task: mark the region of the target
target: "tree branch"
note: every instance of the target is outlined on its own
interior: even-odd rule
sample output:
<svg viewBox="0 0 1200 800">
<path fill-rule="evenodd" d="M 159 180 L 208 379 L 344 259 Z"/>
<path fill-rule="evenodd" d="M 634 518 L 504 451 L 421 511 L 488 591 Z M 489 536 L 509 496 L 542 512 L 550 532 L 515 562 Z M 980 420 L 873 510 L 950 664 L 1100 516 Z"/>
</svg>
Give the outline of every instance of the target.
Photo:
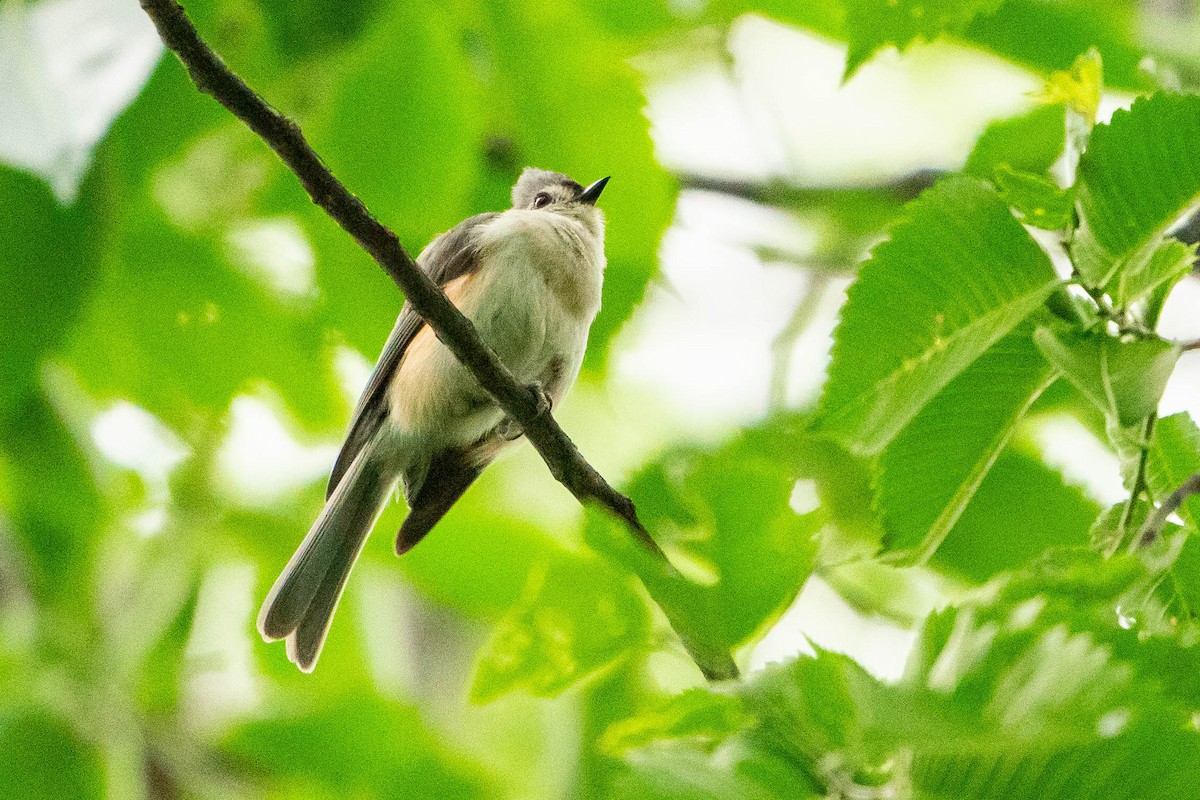
<svg viewBox="0 0 1200 800">
<path fill-rule="evenodd" d="M 164 44 L 180 58 L 196 86 L 233 113 L 273 149 L 300 181 L 309 196 L 379 264 L 403 292 L 407 301 L 509 416 L 519 424 L 552 473 L 581 503 L 597 502 L 624 522 L 640 543 L 652 552 L 670 574 L 678 574 L 639 520 L 632 500 L 616 491 L 584 458 L 577 447 L 540 403 L 533 387 L 521 385 L 480 337 L 473 325 L 415 263 L 393 234 L 329 170 L 303 137 L 298 125 L 273 108 L 236 75 L 203 40 L 176 0 L 140 0 L 141 6 L 154 23 Z M 708 678 L 729 678 L 737 672 L 728 653 L 722 659 L 700 658 L 688 647 L 701 670 Z"/>
<path fill-rule="evenodd" d="M 1200 493 L 1200 472 L 1189 478 L 1168 497 L 1145 523 L 1140 530 L 1135 543 L 1135 547 L 1143 547 L 1152 543 L 1158 536 L 1171 515 L 1175 513 L 1189 497 Z"/>
<path fill-rule="evenodd" d="M 921 169 L 886 183 L 862 185 L 801 186 L 778 179 L 760 180 L 723 178 L 691 173 L 679 174 L 678 178 L 683 188 L 705 191 L 736 197 L 761 204 L 786 208 L 801 209 L 819 206 L 833 196 L 852 196 L 863 195 L 884 196 L 902 204 L 914 199 L 947 173 L 936 169 Z"/>
</svg>

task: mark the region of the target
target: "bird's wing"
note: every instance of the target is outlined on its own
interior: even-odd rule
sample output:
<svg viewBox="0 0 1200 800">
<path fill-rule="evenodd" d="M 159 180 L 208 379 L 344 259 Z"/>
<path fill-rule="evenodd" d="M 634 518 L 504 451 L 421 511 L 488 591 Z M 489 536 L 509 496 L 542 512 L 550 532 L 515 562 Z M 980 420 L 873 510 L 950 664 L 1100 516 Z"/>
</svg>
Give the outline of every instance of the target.
<svg viewBox="0 0 1200 800">
<path fill-rule="evenodd" d="M 402 309 L 357 405 L 349 431 L 333 467 L 327 489 L 327 499 L 332 494 L 356 456 L 379 429 L 387 413 L 386 390 L 408 347 L 425 324 L 423 319 L 406 303 Z M 438 286 L 444 287 L 453 280 L 476 271 L 479 267 L 478 228 L 498 217 L 496 212 L 474 215 L 437 238 L 418 256 L 417 263 Z"/>
</svg>

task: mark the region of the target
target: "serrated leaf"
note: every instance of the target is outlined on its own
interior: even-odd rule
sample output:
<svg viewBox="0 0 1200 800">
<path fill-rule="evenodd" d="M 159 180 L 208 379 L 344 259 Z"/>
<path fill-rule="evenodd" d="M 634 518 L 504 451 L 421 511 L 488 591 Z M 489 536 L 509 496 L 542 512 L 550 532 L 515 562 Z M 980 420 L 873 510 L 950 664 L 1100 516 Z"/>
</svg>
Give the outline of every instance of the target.
<svg viewBox="0 0 1200 800">
<path fill-rule="evenodd" d="M 754 742 L 733 741 L 710 754 L 672 743 L 637 750 L 627 758 L 628 767 L 617 781 L 613 791 L 604 793 L 606 800 L 818 800 L 826 795 L 792 759 Z"/>
<path fill-rule="evenodd" d="M 1103 89 L 1103 68 L 1100 53 L 1093 48 L 1077 58 L 1069 70 L 1056 71 L 1050 75 L 1040 93 L 1039 97 L 1043 102 L 1064 104 L 1083 117 L 1089 124 L 1095 121 Z"/>
<path fill-rule="evenodd" d="M 1073 189 L 1063 189 L 1051 180 L 1031 173 L 1015 171 L 1006 165 L 1000 165 L 995 172 L 995 183 L 1003 199 L 1017 211 L 1026 224 L 1046 230 L 1058 230 L 1068 227 L 1073 219 L 1075 193 Z"/>
<path fill-rule="evenodd" d="M 1048 360 L 1064 373 L 1071 382 L 1112 420 L 1126 426 L 1133 425 L 1155 412 L 1167 381 L 1170 377 L 1180 353 L 1179 346 L 1157 338 L 1125 342 L 1111 336 L 1073 331 L 1056 332 L 1046 327 L 1039 327 L 1034 334 L 1034 341 Z"/>
<path fill-rule="evenodd" d="M 1103 286 L 1122 269 L 1139 269 L 1157 245 L 1158 237 L 1200 200 L 1200 97 L 1161 93 L 1136 100 L 1128 111 L 1117 110 L 1109 124 L 1097 126 L 1079 165 L 1078 179 L 1081 226 L 1072 245 L 1072 254 L 1083 279 L 1093 286 Z"/>
<path fill-rule="evenodd" d="M 858 757 L 865 757 L 861 725 L 865 711 L 874 701 L 880 685 L 848 656 L 820 650 L 815 657 L 800 656 L 785 664 L 772 665 L 756 675 L 739 690 L 747 708 L 758 717 L 762 725 L 804 758 L 817 762 L 828 752 L 855 750 Z"/>
<path fill-rule="evenodd" d="M 847 12 L 846 20 L 849 48 L 845 73 L 845 80 L 853 75 L 861 65 L 884 46 L 893 45 L 902 51 L 919 38 L 930 42 L 943 34 L 961 33 L 976 16 L 994 13 L 1005 0 L 846 0 Z"/>
<path fill-rule="evenodd" d="M 978 139 L 963 168 L 963 172 L 985 180 L 993 180 L 997 168 L 1003 165 L 1017 171 L 1039 175 L 1046 173 L 1062 154 L 1065 146 L 1065 106 L 1061 104 L 1041 105 L 1023 114 L 992 123 Z"/>
<path fill-rule="evenodd" d="M 665 453 L 632 478 L 626 487 L 644 524 L 686 577 L 665 571 L 662 564 L 631 538 L 626 528 L 599 512 L 589 513 L 584 537 L 593 548 L 636 573 L 694 652 L 727 658 L 730 651 L 748 640 L 789 605 L 812 570 L 816 548 L 814 536 L 823 523 L 818 514 L 798 515 L 788 504 L 795 482 L 794 469 L 774 452 L 775 444 L 763 436 L 745 435 L 712 452 L 682 447 Z"/>
<path fill-rule="evenodd" d="M 914 561 L 923 562 L 937 549 L 964 510 L 1026 410 L 1055 377 L 1055 371 L 1039 357 L 1025 327 L 997 343 L 941 391 L 880 454 L 875 490 L 876 502 L 886 532 L 885 546 L 888 550 L 906 552 Z"/>
<path fill-rule="evenodd" d="M 1058 282 L 1049 260 L 991 188 L 976 179 L 959 176 L 942 181 L 909 206 L 906 220 L 896 227 L 890 239 L 877 247 L 850 289 L 835 336 L 831 365 L 814 428 L 861 452 L 878 452 L 944 387 L 1044 301 Z"/>
<path fill-rule="evenodd" d="M 522 598 L 498 623 L 478 658 L 471 693 L 472 701 L 484 704 L 514 689 L 523 688 L 537 696 L 552 697 L 631 651 L 647 639 L 646 611 L 639 597 L 613 570 L 597 559 L 557 559 L 532 570 Z"/>
<path fill-rule="evenodd" d="M 1065 483 L 1062 475 L 1037 458 L 1010 447 L 1001 452 L 976 492 L 930 561 L 934 567 L 981 583 L 1006 570 L 1015 569 L 1051 548 L 1086 545 L 1089 540 L 1089 529 L 1101 509 L 1076 487 Z"/>
<path fill-rule="evenodd" d="M 1167 291 L 1190 273 L 1196 261 L 1197 244 L 1186 244 L 1180 241 L 1172 239 L 1160 243 L 1149 259 L 1130 264 L 1128 268 L 1119 272 L 1108 288 L 1117 306 L 1123 308 L 1149 294 Z"/>
<path fill-rule="evenodd" d="M 1153 443 L 1148 454 L 1146 479 L 1153 497 L 1161 502 L 1195 474 L 1200 473 L 1200 429 L 1185 411 L 1158 420 L 1154 430 Z M 1193 496 L 1185 500 L 1179 512 L 1195 531 L 1200 531 L 1200 496 Z"/>
</svg>

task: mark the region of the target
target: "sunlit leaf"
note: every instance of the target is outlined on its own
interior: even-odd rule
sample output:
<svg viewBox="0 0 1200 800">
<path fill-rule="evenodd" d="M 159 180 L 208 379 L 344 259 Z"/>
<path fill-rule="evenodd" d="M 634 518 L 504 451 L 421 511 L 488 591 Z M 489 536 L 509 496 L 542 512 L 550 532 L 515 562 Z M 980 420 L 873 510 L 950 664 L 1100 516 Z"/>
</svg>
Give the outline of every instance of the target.
<svg viewBox="0 0 1200 800">
<path fill-rule="evenodd" d="M 623 720 L 606 731 L 600 743 L 606 750 L 616 753 L 666 739 L 692 739 L 702 742 L 720 742 L 743 728 L 749 719 L 741 700 L 731 696 L 696 688 L 672 697 L 661 705 L 638 716 Z"/>
<path fill-rule="evenodd" d="M 889 550 L 908 551 L 918 562 L 928 558 L 952 529 L 1025 412 L 1056 375 L 1038 354 L 1025 327 L 991 348 L 942 390 L 880 454 L 875 498 L 887 533 L 885 544 Z"/>
<path fill-rule="evenodd" d="M 1180 352 L 1178 346 L 1157 338 L 1124 342 L 1108 335 L 1096 335 L 1073 331 L 1056 332 L 1046 327 L 1038 327 L 1033 339 L 1043 354 L 1057 368 L 1089 399 L 1112 419 L 1123 425 L 1133 425 L 1155 412 L 1167 381 L 1172 373 Z"/>
<path fill-rule="evenodd" d="M 1145 54 L 1145 47 L 1138 39 L 1138 16 L 1134 7 L 1118 0 L 1006 0 L 994 14 L 976 16 L 963 34 L 964 39 L 1042 73 L 1071 69 L 1079 56 L 1094 48 L 1102 56 L 1105 82 L 1109 87 L 1130 90 L 1144 90 L 1144 78 L 1138 67 Z"/>
<path fill-rule="evenodd" d="M 1074 213 L 1074 190 L 1063 189 L 1053 182 L 1037 175 L 1014 171 L 1006 165 L 1002 165 L 995 171 L 995 181 L 1002 197 L 1015 209 L 1026 224 L 1046 230 L 1058 230 L 1070 226 Z"/>
<path fill-rule="evenodd" d="M 787 606 L 811 571 L 816 544 L 813 537 L 820 524 L 816 515 L 798 515 L 788 505 L 795 478 L 789 466 L 769 457 L 765 444 L 755 437 L 738 438 L 713 453 L 683 449 L 667 453 L 643 469 L 627 486 L 643 522 L 687 577 L 663 573 L 661 565 L 617 523 L 599 514 L 590 514 L 586 535 L 590 545 L 638 573 L 657 602 L 666 609 L 680 635 L 694 637 L 696 648 L 726 653 L 749 638 Z"/>
<path fill-rule="evenodd" d="M 1085 281 L 1094 286 L 1102 286 L 1122 269 L 1138 269 L 1152 254 L 1159 237 L 1200 199 L 1200 97 L 1162 93 L 1138 99 L 1128 111 L 1117 110 L 1108 125 L 1097 126 L 1079 166 L 1078 182 L 1082 225 L 1071 248 L 1076 265 Z"/>
<path fill-rule="evenodd" d="M 978 139 L 963 168 L 963 172 L 985 180 L 993 180 L 998 167 L 1003 165 L 1017 171 L 1041 175 L 1047 172 L 1063 153 L 1065 141 L 1065 127 L 1064 106 L 1059 104 L 1040 105 L 1021 115 L 992 123 Z"/>
<path fill-rule="evenodd" d="M 1193 475 L 1200 473 L 1200 429 L 1187 413 L 1179 413 L 1159 419 L 1155 426 L 1152 446 L 1149 451 L 1147 463 L 1147 482 L 1154 498 L 1161 502 L 1182 485 Z M 1180 513 L 1195 531 L 1200 531 L 1200 496 L 1193 495 L 1184 501 Z"/>
<path fill-rule="evenodd" d="M 1046 299 L 1058 281 L 1048 259 L 1011 214 L 1006 204 L 987 186 L 972 178 L 954 177 L 944 180 L 909 206 L 907 219 L 894 229 L 890 240 L 877 247 L 850 290 L 835 336 L 833 356 L 815 427 L 860 451 L 877 452 L 903 428 L 931 398 Z"/>
<path fill-rule="evenodd" d="M 1172 239 L 1160 243 L 1149 259 L 1131 265 L 1117 274 L 1115 284 L 1109 287 L 1118 306 L 1125 307 L 1147 295 L 1156 295 L 1167 291 L 1191 272 L 1196 260 L 1196 244 L 1186 244 L 1180 241 Z"/>
<path fill-rule="evenodd" d="M 661 745 L 637 751 L 629 757 L 630 770 L 608 796 L 614 800 L 814 800 L 824 795 L 790 757 L 764 747 L 738 741 L 730 743 L 711 755 L 679 746 Z"/>
<path fill-rule="evenodd" d="M 1103 89 L 1103 67 L 1100 53 L 1093 49 L 1077 57 L 1070 70 L 1059 70 L 1050 75 L 1040 93 L 1040 100 L 1048 103 L 1063 104 L 1077 113 L 1089 124 L 1094 122 L 1099 106 Z"/>
<path fill-rule="evenodd" d="M 849 49 L 845 74 L 848 78 L 878 50 L 887 45 L 893 45 L 903 51 L 914 41 L 920 39 L 931 41 L 945 33 L 954 34 L 961 33 L 976 16 L 994 13 L 1005 0 L 846 0 Z"/>
<path fill-rule="evenodd" d="M 553 696 L 644 643 L 648 634 L 643 601 L 620 576 L 598 559 L 570 559 L 563 556 L 532 571 L 522 598 L 498 623 L 478 660 L 471 694 L 474 702 L 487 702 L 513 689 L 523 688 L 538 696 Z"/>
<path fill-rule="evenodd" d="M 1010 448 L 1000 453 L 983 481 L 933 557 L 933 566 L 982 582 L 1004 570 L 1016 568 L 1051 548 L 1082 546 L 1088 544 L 1090 527 L 1101 509 L 1076 487 L 1066 484 L 1061 475 L 1038 459 Z"/>
</svg>

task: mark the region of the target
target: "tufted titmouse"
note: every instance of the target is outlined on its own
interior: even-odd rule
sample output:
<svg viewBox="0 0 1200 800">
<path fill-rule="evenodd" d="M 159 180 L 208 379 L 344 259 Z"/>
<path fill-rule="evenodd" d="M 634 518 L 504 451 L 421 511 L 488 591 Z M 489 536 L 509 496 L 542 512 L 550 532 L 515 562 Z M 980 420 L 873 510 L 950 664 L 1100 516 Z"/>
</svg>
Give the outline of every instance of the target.
<svg viewBox="0 0 1200 800">
<path fill-rule="evenodd" d="M 350 430 L 333 467 L 322 512 L 265 599 L 258 618 L 258 628 L 265 640 L 286 639 L 288 658 L 308 673 L 314 668 L 349 572 L 396 482 L 402 482 L 410 510 L 397 535 L 397 554 L 413 548 L 436 524 L 505 445 L 519 437 L 519 430 L 413 310 L 404 306 L 358 404 Z M 435 239 L 416 261 L 470 320 L 520 382 L 539 384 L 551 404 L 558 402 L 577 377 L 591 324 L 600 307 L 604 263 L 604 214 L 594 206 L 609 178 L 584 187 L 562 174 L 527 167 L 513 188 L 511 210 L 475 215 Z"/>
</svg>

